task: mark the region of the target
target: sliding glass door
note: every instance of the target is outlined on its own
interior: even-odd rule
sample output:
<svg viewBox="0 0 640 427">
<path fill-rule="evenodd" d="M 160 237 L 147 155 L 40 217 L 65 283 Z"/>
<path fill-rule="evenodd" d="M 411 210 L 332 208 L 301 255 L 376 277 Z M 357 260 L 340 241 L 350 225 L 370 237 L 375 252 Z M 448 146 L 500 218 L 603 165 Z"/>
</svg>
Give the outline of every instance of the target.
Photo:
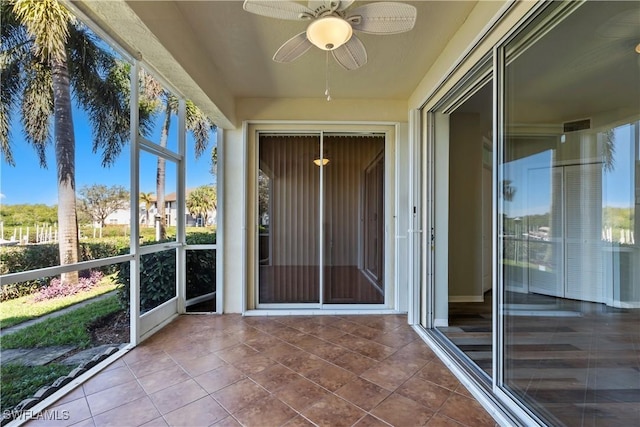
<svg viewBox="0 0 640 427">
<path fill-rule="evenodd" d="M 384 204 L 384 136 L 360 136 L 350 135 L 308 134 L 304 135 L 263 135 L 259 136 L 257 185 L 258 253 L 258 304 L 264 307 L 272 304 L 303 307 L 327 304 L 384 304 L 383 262 L 384 258 L 383 232 Z"/>
<path fill-rule="evenodd" d="M 304 136 L 262 136 L 259 141 L 258 203 L 259 235 L 259 303 L 283 303 L 294 304 L 319 302 L 320 232 L 319 188 L 322 165 L 318 166 L 314 161 L 319 156 L 320 136 Z"/>
<path fill-rule="evenodd" d="M 324 289 L 322 301 L 326 304 L 380 304 L 384 303 L 383 292 L 384 286 L 383 281 L 384 241 L 383 236 L 384 200 L 384 137 L 363 137 L 328 135 L 323 138 L 325 161 L 329 161 L 323 168 L 323 228 L 324 233 L 323 258 L 324 272 L 323 279 Z"/>
</svg>

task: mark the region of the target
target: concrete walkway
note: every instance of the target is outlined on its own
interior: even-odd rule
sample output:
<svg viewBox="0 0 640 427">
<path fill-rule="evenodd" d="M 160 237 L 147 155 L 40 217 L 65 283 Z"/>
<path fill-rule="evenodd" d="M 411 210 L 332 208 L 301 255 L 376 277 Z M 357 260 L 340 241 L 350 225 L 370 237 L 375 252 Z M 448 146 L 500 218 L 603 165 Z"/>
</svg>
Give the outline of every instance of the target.
<svg viewBox="0 0 640 427">
<path fill-rule="evenodd" d="M 21 323 L 10 327 L 0 329 L 0 337 L 7 335 L 30 326 L 59 316 L 65 314 L 94 302 L 102 300 L 114 295 L 118 292 L 114 290 L 99 296 L 86 300 L 65 308 Z"/>
<path fill-rule="evenodd" d="M 53 361 L 62 357 L 66 354 L 76 350 L 76 346 L 54 346 L 49 347 L 22 349 L 7 349 L 2 351 L 0 355 L 0 364 L 10 363 L 19 364 L 30 366 L 38 366 L 45 365 Z M 105 299 L 115 295 L 117 291 L 112 291 L 105 294 L 95 297 L 43 316 L 0 330 L 0 338 L 35 324 L 49 320 L 85 306 L 91 303 Z M 59 362 L 59 363 L 72 366 L 78 365 L 91 359 L 107 350 L 107 349 L 118 345 L 102 345 L 77 352 Z"/>
</svg>

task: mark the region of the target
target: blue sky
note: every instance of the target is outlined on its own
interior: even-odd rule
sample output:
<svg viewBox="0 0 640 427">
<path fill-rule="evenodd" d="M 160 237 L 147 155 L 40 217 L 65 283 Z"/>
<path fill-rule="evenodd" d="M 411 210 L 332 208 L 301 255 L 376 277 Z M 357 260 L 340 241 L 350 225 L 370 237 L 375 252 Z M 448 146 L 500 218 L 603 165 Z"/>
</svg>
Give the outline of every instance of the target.
<svg viewBox="0 0 640 427">
<path fill-rule="evenodd" d="M 53 143 L 47 148 L 48 169 L 44 169 L 40 167 L 35 150 L 23 140 L 21 124 L 14 115 L 10 137 L 16 167 L 9 166 L 2 158 L 0 165 L 0 204 L 43 203 L 49 205 L 57 204 L 56 164 Z M 77 189 L 94 184 L 121 185 L 129 190 L 130 174 L 130 146 L 126 146 L 113 166 L 106 168 L 101 167 L 101 154 L 91 152 L 92 136 L 85 113 L 74 108 L 73 114 L 75 128 L 76 150 L 76 185 Z M 193 141 L 190 135 L 187 136 L 187 188 L 214 183 L 214 178 L 210 173 L 210 151 L 215 141 L 215 134 L 212 134 L 208 149 L 199 159 L 195 159 L 193 148 Z M 143 152 L 140 164 L 140 192 L 155 192 L 156 166 L 157 157 Z M 176 169 L 168 163 L 166 178 L 166 194 L 175 191 Z M 176 141 L 177 129 L 175 119 L 171 126 L 173 141 Z M 159 141 L 159 125 L 150 140 Z M 171 139 L 169 145 L 170 149 L 172 145 Z"/>
<path fill-rule="evenodd" d="M 546 213 L 550 211 L 551 203 L 551 180 L 550 167 L 552 163 L 552 152 L 549 150 L 511 162 L 505 167 L 505 178 L 511 180 L 511 184 L 516 190 L 513 200 L 505 204 L 505 209 L 508 216 L 512 217 Z M 615 152 L 614 157 L 614 169 L 610 171 L 603 171 L 602 182 L 602 205 L 606 206 L 626 208 L 633 208 L 635 199 L 634 188 L 634 160 L 639 153 L 634 153 L 633 140 L 633 125 L 625 124 L 614 129 Z"/>
</svg>

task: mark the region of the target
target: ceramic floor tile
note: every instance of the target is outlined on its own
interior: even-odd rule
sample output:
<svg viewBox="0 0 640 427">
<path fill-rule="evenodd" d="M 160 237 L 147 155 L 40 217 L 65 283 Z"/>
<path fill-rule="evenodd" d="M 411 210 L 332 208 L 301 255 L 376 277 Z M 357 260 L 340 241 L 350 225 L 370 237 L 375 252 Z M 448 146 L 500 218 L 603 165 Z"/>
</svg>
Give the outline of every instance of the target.
<svg viewBox="0 0 640 427">
<path fill-rule="evenodd" d="M 244 426 L 267 427 L 275 427 L 282 426 L 299 414 L 287 405 L 272 395 L 262 400 L 255 401 L 250 405 L 234 414 L 234 417 Z"/>
<path fill-rule="evenodd" d="M 480 427 L 484 426 L 491 427 L 495 426 L 495 422 L 480 405 L 477 401 L 463 396 L 453 392 L 439 410 L 438 413 L 446 416 L 468 426 Z"/>
<path fill-rule="evenodd" d="M 95 427 L 137 427 L 158 418 L 160 414 L 154 405 L 148 397 L 145 396 L 139 399 L 117 407 L 94 417 Z"/>
<path fill-rule="evenodd" d="M 269 393 L 263 388 L 249 379 L 243 379 L 214 393 L 213 396 L 226 410 L 232 414 L 252 404 L 254 401 L 268 397 Z"/>
<path fill-rule="evenodd" d="M 411 375 L 405 372 L 393 364 L 387 363 L 383 361 L 375 365 L 360 375 L 363 378 L 391 391 L 393 391 L 408 379 Z"/>
<path fill-rule="evenodd" d="M 194 379 L 190 379 L 168 387 L 150 395 L 151 399 L 163 415 L 189 404 L 207 395 L 207 393 Z"/>
<path fill-rule="evenodd" d="M 295 352 L 300 351 L 297 348 L 287 343 L 280 341 L 280 342 L 260 352 L 260 354 L 270 358 L 271 359 L 280 362 L 285 359 Z"/>
<path fill-rule="evenodd" d="M 181 316 L 62 400 L 58 405 L 79 405 L 74 411 L 85 419 L 75 419 L 79 427 L 95 427 L 103 425 L 184 426 L 286 426 L 290 427 L 317 426 L 401 427 L 418 425 L 475 427 L 474 422 L 487 426 L 491 419 L 455 378 L 406 324 L 406 316 L 304 316 L 251 318 L 234 315 L 225 316 Z M 614 404 L 622 404 L 633 397 L 627 390 L 608 390 L 607 398 Z M 471 409 L 464 419 L 459 414 L 461 405 Z M 535 379 L 527 378 L 530 384 L 541 385 L 545 378 Z M 618 369 L 605 358 L 601 366 L 611 369 Z M 585 420 L 594 412 L 585 406 Z"/>
<path fill-rule="evenodd" d="M 467 427 L 463 425 L 452 419 L 440 414 L 436 414 L 430 419 L 426 425 L 426 427 Z M 474 426 L 467 426 L 472 427 Z"/>
<path fill-rule="evenodd" d="M 286 386 L 279 389 L 275 394 L 278 398 L 289 405 L 297 411 L 302 411 L 312 404 L 330 395 L 328 391 L 307 379 L 301 377 L 291 382 Z"/>
<path fill-rule="evenodd" d="M 209 353 L 192 359 L 184 359 L 179 362 L 180 366 L 192 376 L 196 376 L 219 367 L 226 364 L 225 362 L 213 353 Z"/>
<path fill-rule="evenodd" d="M 319 357 L 303 351 L 299 351 L 288 357 L 283 358 L 280 363 L 294 371 L 302 375 L 305 375 L 312 371 L 320 369 L 330 365 Z"/>
<path fill-rule="evenodd" d="M 302 377 L 298 374 L 290 369 L 280 364 L 275 364 L 254 375 L 251 375 L 251 379 L 269 391 L 273 393 L 283 387 L 287 386 L 291 383 Z"/>
<path fill-rule="evenodd" d="M 397 393 L 414 401 L 432 410 L 437 411 L 447 400 L 451 396 L 451 391 L 436 384 L 421 379 L 417 377 L 413 377 L 408 380 L 396 390 Z"/>
<path fill-rule="evenodd" d="M 287 422 L 283 427 L 315 427 L 315 425 L 301 415 L 298 415 L 292 419 Z"/>
<path fill-rule="evenodd" d="M 141 425 L 140 427 L 169 427 L 169 425 L 163 417 L 159 417 Z"/>
<path fill-rule="evenodd" d="M 362 418 L 355 424 L 354 423 L 354 427 L 387 427 L 391 426 L 387 423 L 369 414 L 366 415 L 366 416 Z"/>
<path fill-rule="evenodd" d="M 116 386 L 135 380 L 135 376 L 131 372 L 127 366 L 122 366 L 108 371 L 102 372 L 98 375 L 91 378 L 82 385 L 85 394 L 88 395 Z"/>
<path fill-rule="evenodd" d="M 234 366 L 247 375 L 254 375 L 259 373 L 272 366 L 277 363 L 273 360 L 263 355 L 259 354 L 248 356 L 237 360 L 233 362 Z"/>
<path fill-rule="evenodd" d="M 318 426 L 334 427 L 351 426 L 367 414 L 352 404 L 334 395 L 329 395 L 313 404 L 302 412 L 302 415 Z"/>
<path fill-rule="evenodd" d="M 243 344 L 232 346 L 215 352 L 216 356 L 227 362 L 232 364 L 236 362 L 240 361 L 248 356 L 254 355 L 258 354 L 258 351 L 248 346 Z"/>
<path fill-rule="evenodd" d="M 95 424 L 93 418 L 88 418 L 77 423 L 69 425 L 69 427 L 95 427 Z M 26 424 L 29 425 L 30 427 L 30 424 Z"/>
<path fill-rule="evenodd" d="M 379 405 L 371 411 L 372 414 L 390 424 L 394 426 L 421 426 L 426 424 L 433 416 L 434 412 L 410 399 L 394 393 L 386 399 Z"/>
<path fill-rule="evenodd" d="M 36 419 L 29 421 L 26 425 L 30 427 L 39 427 L 44 426 L 48 427 L 67 426 L 81 422 L 86 423 L 87 420 L 91 420 L 91 412 L 85 398 L 82 397 L 77 399 L 56 405 L 50 408 L 45 412 L 39 415 Z"/>
<path fill-rule="evenodd" d="M 129 381 L 129 382 L 103 390 L 87 396 L 86 398 L 91 412 L 94 416 L 117 407 L 146 396 L 144 389 L 135 381 Z"/>
<path fill-rule="evenodd" d="M 164 415 L 164 418 L 170 426 L 182 426 L 186 427 L 195 426 L 208 426 L 216 423 L 228 417 L 229 413 L 210 396 L 205 396 L 197 400 L 170 412 Z"/>
<path fill-rule="evenodd" d="M 155 358 L 151 360 L 147 360 L 131 364 L 129 364 L 129 368 L 134 375 L 139 378 L 152 373 L 166 370 L 173 367 L 177 365 L 177 364 L 169 355 L 163 352 L 159 354 Z"/>
<path fill-rule="evenodd" d="M 242 427 L 240 423 L 234 418 L 230 416 L 212 425 L 211 427 Z"/>
<path fill-rule="evenodd" d="M 373 383 L 361 378 L 356 378 L 356 379 L 346 384 L 335 392 L 336 394 L 346 400 L 367 411 L 371 410 L 391 394 L 391 392 Z"/>
<path fill-rule="evenodd" d="M 331 391 L 335 391 L 355 378 L 355 374 L 333 365 L 330 365 L 311 371 L 304 375 L 308 379 L 325 388 Z"/>
<path fill-rule="evenodd" d="M 423 367 L 417 374 L 417 376 L 424 380 L 432 382 L 440 386 L 448 389 L 452 391 L 458 387 L 459 383 L 457 379 L 446 367 L 443 363 L 438 360 L 434 360 Z"/>
<path fill-rule="evenodd" d="M 181 366 L 175 365 L 165 370 L 154 372 L 138 379 L 138 381 L 148 395 L 156 392 L 187 380 L 191 377 L 189 375 Z"/>
<path fill-rule="evenodd" d="M 85 393 L 83 388 L 81 384 L 75 388 L 70 392 L 57 401 L 55 404 L 58 405 L 81 398 L 85 398 Z"/>
<path fill-rule="evenodd" d="M 213 393 L 217 391 L 241 380 L 247 377 L 239 370 L 231 365 L 225 365 L 213 370 L 209 371 L 194 378 L 208 393 Z"/>
<path fill-rule="evenodd" d="M 349 351 L 336 358 L 330 359 L 330 362 L 357 375 L 359 375 L 378 363 L 376 360 L 367 357 L 357 353 Z"/>
</svg>

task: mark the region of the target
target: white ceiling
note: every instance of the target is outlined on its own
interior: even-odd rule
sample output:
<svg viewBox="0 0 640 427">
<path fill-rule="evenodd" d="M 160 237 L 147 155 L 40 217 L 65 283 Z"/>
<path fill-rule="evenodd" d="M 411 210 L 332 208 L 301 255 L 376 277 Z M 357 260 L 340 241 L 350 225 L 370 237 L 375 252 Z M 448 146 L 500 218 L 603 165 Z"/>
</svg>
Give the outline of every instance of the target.
<svg viewBox="0 0 640 427">
<path fill-rule="evenodd" d="M 73 3 L 108 30 L 110 35 L 131 50 L 140 49 L 142 57 L 155 64 L 161 73 L 181 65 L 185 79 L 170 79 L 200 106 L 209 103 L 217 107 L 208 111 L 214 121 L 235 126 L 233 115 L 239 98 L 322 98 L 325 89 L 326 53 L 314 47 L 293 63 L 276 63 L 271 59 L 278 48 L 291 37 L 305 30 L 306 23 L 263 17 L 244 11 L 241 0 L 203 1 L 80 0 Z M 517 111 L 511 111 L 513 119 L 521 123 L 555 124 L 609 110 L 637 110 L 640 97 L 640 56 L 632 50 L 640 40 L 640 9 L 635 2 L 595 2 L 588 2 L 575 14 L 540 40 L 509 68 L 510 85 L 519 89 Z M 355 71 L 345 71 L 330 57 L 329 76 L 332 98 L 337 99 L 380 99 L 407 100 L 458 29 L 465 22 L 477 1 L 405 1 L 418 8 L 415 28 L 406 33 L 390 35 L 358 34 L 368 52 L 368 63 Z M 357 1 L 353 8 L 370 1 Z M 198 91 L 184 90 L 196 86 Z"/>
<path fill-rule="evenodd" d="M 293 63 L 284 64 L 273 62 L 272 57 L 281 44 L 306 29 L 306 22 L 289 21 L 259 16 L 242 10 L 242 1 L 134 1 L 126 2 L 143 22 L 176 58 L 186 56 L 185 47 L 194 51 L 187 62 L 181 63 L 187 70 L 204 67 L 214 67 L 235 98 L 309 98 L 322 96 L 325 88 L 326 53 L 315 47 Z M 472 1 L 407 1 L 417 7 L 417 19 L 414 29 L 407 33 L 391 35 L 358 34 L 368 51 L 368 63 L 358 70 L 346 71 L 330 59 L 330 83 L 334 97 L 355 98 L 407 99 L 450 38 L 464 21 L 476 2 Z M 358 1 L 352 8 L 368 2 Z"/>
</svg>

